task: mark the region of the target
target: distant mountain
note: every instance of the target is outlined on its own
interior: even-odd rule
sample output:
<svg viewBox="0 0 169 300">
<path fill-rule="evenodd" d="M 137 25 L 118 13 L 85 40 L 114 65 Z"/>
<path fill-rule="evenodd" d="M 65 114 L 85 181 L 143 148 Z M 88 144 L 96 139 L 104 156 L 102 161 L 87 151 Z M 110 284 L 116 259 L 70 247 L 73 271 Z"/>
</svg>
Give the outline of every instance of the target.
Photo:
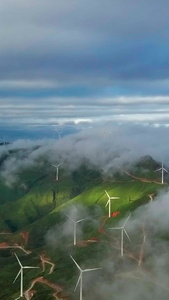
<svg viewBox="0 0 169 300">
<path fill-rule="evenodd" d="M 156 161 L 149 155 L 145 155 L 147 156 L 142 156 L 137 164 L 137 166 L 139 166 L 145 168 L 154 170 L 159 167 L 160 164 Z"/>
</svg>

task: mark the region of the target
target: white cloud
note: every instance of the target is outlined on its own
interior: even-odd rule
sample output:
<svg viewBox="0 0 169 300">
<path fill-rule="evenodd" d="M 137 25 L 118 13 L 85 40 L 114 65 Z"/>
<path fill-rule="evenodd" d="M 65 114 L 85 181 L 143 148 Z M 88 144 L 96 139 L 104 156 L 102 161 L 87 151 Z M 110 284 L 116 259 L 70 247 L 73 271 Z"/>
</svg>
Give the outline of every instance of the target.
<svg viewBox="0 0 169 300">
<path fill-rule="evenodd" d="M 101 123 L 109 121 L 120 123 L 126 123 L 124 122 L 147 124 L 147 123 L 164 125 L 169 123 L 169 97 L 160 96 L 150 97 L 113 97 L 109 98 L 93 97 L 80 98 L 76 97 L 58 97 L 30 98 L 26 99 L 22 98 L 10 98 L 0 99 L 0 114 L 1 118 L 0 125 L 16 125 L 23 124 L 32 125 L 53 124 L 58 123 L 62 124 L 70 122 L 76 124 L 84 122 Z"/>
<path fill-rule="evenodd" d="M 45 140 L 33 142 L 28 140 L 23 147 L 24 141 L 19 141 L 7 146 L 5 150 L 16 149 L 24 147 L 29 149 L 27 157 L 20 159 L 20 152 L 13 158 L 7 160 L 4 166 L 3 175 L 6 179 L 15 177 L 15 174 L 18 174 L 18 169 L 26 167 L 30 165 L 38 165 L 40 162 L 39 158 L 43 156 L 51 163 L 56 163 L 56 159 L 63 162 L 63 167 L 67 166 L 68 169 L 72 170 L 81 164 L 84 160 L 89 162 L 93 166 L 100 169 L 105 174 L 112 172 L 124 164 L 128 164 L 147 154 L 152 156 L 159 161 L 168 161 L 169 157 L 169 148 L 166 142 L 169 132 L 168 128 L 164 127 L 161 127 L 133 125 L 114 126 L 113 124 L 108 124 L 104 126 L 91 127 L 81 132 L 61 138 L 60 140 Z M 33 145 L 38 145 L 38 144 L 42 146 L 34 151 L 32 151 Z M 103 134 L 106 132 L 110 133 L 107 135 Z M 62 137 L 64 133 L 62 128 Z M 3 154 L 4 152 L 3 146 L 2 148 Z"/>
<path fill-rule="evenodd" d="M 32 79 L 28 80 L 29 79 L 12 80 L 8 79 L 10 80 L 0 80 L 0 89 L 23 89 L 35 89 L 52 88 L 56 88 L 61 87 L 61 84 L 55 80 L 56 81 L 48 80 L 35 80 L 37 79 L 31 80 Z"/>
</svg>

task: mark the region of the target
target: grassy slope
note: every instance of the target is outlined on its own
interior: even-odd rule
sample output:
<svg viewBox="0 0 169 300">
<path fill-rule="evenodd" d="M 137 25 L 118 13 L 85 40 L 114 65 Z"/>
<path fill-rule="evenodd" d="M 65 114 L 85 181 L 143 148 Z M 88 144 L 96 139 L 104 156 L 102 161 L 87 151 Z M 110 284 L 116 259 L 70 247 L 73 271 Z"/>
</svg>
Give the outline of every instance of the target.
<svg viewBox="0 0 169 300">
<path fill-rule="evenodd" d="M 67 290 L 72 292 L 71 288 L 74 283 L 74 276 L 76 273 L 76 269 L 72 263 L 68 254 L 72 253 L 79 263 L 88 264 L 90 252 L 90 265 L 99 264 L 98 258 L 102 259 L 110 252 L 110 248 L 106 239 L 90 221 L 84 225 L 84 240 L 94 236 L 100 239 L 100 243 L 95 243 L 91 244 L 87 247 L 72 247 L 72 237 L 65 239 L 61 238 L 58 244 L 54 246 L 46 245 L 45 236 L 48 230 L 55 225 L 56 235 L 60 225 L 66 219 L 62 212 L 65 207 L 74 204 L 82 204 L 88 207 L 94 217 L 99 219 L 99 223 L 103 216 L 107 216 L 108 208 L 105 208 L 107 197 L 104 191 L 105 189 L 113 196 L 119 196 L 120 200 L 114 200 L 112 204 L 112 211 L 120 210 L 121 214 L 116 218 L 112 218 L 108 220 L 107 227 L 120 219 L 126 212 L 133 209 L 149 200 L 148 194 L 155 193 L 163 186 L 153 183 L 145 183 L 137 181 L 128 182 L 128 178 L 124 176 L 124 182 L 116 182 L 116 178 L 112 178 L 112 181 L 102 181 L 96 172 L 89 170 L 81 170 L 70 176 L 62 176 L 59 182 L 54 181 L 52 176 L 45 176 L 29 173 L 28 177 L 24 174 L 23 178 L 29 182 L 30 189 L 27 193 L 16 200 L 14 196 L 12 203 L 8 203 L 1 205 L 0 214 L 0 230 L 11 230 L 16 231 L 12 237 L 6 237 L 7 241 L 21 241 L 19 234 L 20 231 L 30 231 L 30 237 L 28 247 L 33 250 L 32 254 L 26 255 L 18 249 L 17 252 L 23 262 L 28 265 L 36 265 L 41 266 L 38 254 L 43 252 L 47 253 L 56 264 L 55 272 L 51 275 L 40 273 L 41 270 L 30 270 L 25 272 L 25 287 L 28 287 L 31 279 L 42 275 L 52 281 L 60 284 Z M 18 266 L 15 257 L 11 255 L 10 250 L 1 250 L 0 255 L 0 261 L 1 267 L 0 280 L 2 288 L 0 290 L 0 298 L 5 299 L 14 299 L 18 294 L 19 281 L 13 286 L 12 281 L 18 270 Z M 49 288 L 37 284 L 38 290 L 39 291 L 33 299 L 42 300 L 53 299 Z M 53 190 L 55 193 L 55 199 L 53 199 Z M 9 191 L 6 187 L 6 196 Z M 6 238 L 1 236 L 1 241 Z M 95 208 L 101 208 L 101 212 Z M 95 258 L 97 252 L 97 262 Z"/>
</svg>

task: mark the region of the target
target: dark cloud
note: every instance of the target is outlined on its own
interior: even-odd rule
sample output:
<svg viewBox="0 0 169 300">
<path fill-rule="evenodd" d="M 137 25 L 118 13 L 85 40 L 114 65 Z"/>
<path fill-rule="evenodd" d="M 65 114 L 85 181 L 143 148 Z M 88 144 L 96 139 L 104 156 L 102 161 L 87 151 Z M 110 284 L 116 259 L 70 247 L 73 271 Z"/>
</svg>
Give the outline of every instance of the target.
<svg viewBox="0 0 169 300">
<path fill-rule="evenodd" d="M 1 14 L 0 25 L 0 35 L 1 39 L 0 52 L 0 105 L 5 101 L 10 104 L 12 98 L 15 108 L 12 113 L 10 109 L 7 114 L 9 121 L 3 115 L 1 124 L 13 123 L 13 125 L 28 124 L 28 117 L 32 125 L 45 123 L 53 124 L 60 119 L 60 122 L 73 122 L 78 118 L 88 118 L 94 121 L 110 119 L 110 114 L 115 121 L 123 122 L 132 119 L 132 115 L 136 114 L 138 121 L 143 120 L 147 122 L 162 123 L 160 104 L 161 99 L 156 107 L 145 98 L 148 106 L 141 106 L 138 99 L 135 103 L 140 106 L 130 107 L 131 112 L 116 98 L 117 104 L 111 103 L 112 109 L 107 110 L 108 104 L 102 106 L 102 112 L 100 108 L 100 98 L 107 103 L 107 98 L 121 96 L 125 97 L 132 96 L 136 98 L 142 96 L 169 96 L 169 87 L 168 83 L 169 73 L 168 63 L 169 59 L 169 45 L 168 41 L 169 27 L 168 13 L 169 9 L 169 4 L 166 0 L 160 1 L 155 0 L 145 1 L 123 0 L 117 1 L 107 0 L 104 4 L 102 0 L 83 1 L 74 0 L 70 2 L 63 0 L 62 2 L 53 0 L 49 3 L 39 0 L 33 1 L 5 0 L 0 5 Z M 34 107 L 25 114 L 24 103 L 30 103 L 34 101 Z M 35 118 L 40 101 L 42 105 L 41 118 Z M 166 105 L 163 123 L 168 123 L 168 103 Z M 52 114 L 50 107 L 51 98 L 56 98 Z M 18 108 L 18 101 L 23 101 L 23 116 L 21 116 L 21 108 Z M 63 109 L 64 97 L 69 98 L 69 104 Z M 88 109 L 94 102 L 93 111 Z M 63 110 L 58 106 L 56 113 L 55 105 L 61 105 Z M 47 107 L 45 112 L 44 99 Z M 122 115 L 129 116 L 124 119 Z"/>
<path fill-rule="evenodd" d="M 84 79 L 89 76 L 97 81 L 97 78 L 127 79 L 132 78 L 166 78 L 168 75 L 168 69 L 166 64 L 168 61 L 168 43 L 166 38 L 168 33 L 168 12 L 169 4 L 165 1 L 142 1 L 138 3 L 134 1 L 106 1 L 103 6 L 103 1 L 72 1 L 69 3 L 66 1 L 51 1 L 50 5 L 43 1 L 29 1 L 29 3 L 17 1 L 12 2 L 8 0 L 1 4 L 2 17 L 0 22 L 2 37 L 4 41 L 1 45 L 2 78 L 11 76 L 21 78 L 23 74 L 26 79 L 30 76 L 37 77 L 57 78 L 61 81 L 68 80 L 73 77 L 77 80 L 80 74 L 80 79 Z"/>
</svg>

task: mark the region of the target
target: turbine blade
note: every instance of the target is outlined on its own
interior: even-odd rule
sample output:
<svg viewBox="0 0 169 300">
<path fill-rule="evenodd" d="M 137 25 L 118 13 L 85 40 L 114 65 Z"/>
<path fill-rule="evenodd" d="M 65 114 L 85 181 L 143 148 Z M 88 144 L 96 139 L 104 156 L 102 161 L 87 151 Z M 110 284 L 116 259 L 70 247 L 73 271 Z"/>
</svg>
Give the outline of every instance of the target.
<svg viewBox="0 0 169 300">
<path fill-rule="evenodd" d="M 123 229 L 123 227 L 114 227 L 112 228 L 107 228 L 110 229 Z"/>
<path fill-rule="evenodd" d="M 105 191 L 107 195 L 109 199 L 110 197 L 107 191 L 105 189 Z"/>
<path fill-rule="evenodd" d="M 62 163 L 61 161 L 61 163 L 56 166 L 59 167 Z"/>
<path fill-rule="evenodd" d="M 66 215 L 71 221 L 75 223 L 75 222 L 72 218 L 67 215 Z"/>
<path fill-rule="evenodd" d="M 24 266 L 23 269 L 35 269 L 40 267 L 34 267 L 28 266 Z"/>
<path fill-rule="evenodd" d="M 158 168 L 160 169 L 155 170 L 155 172 L 162 170 L 162 168 Z"/>
<path fill-rule="evenodd" d="M 110 197 L 110 199 L 119 199 L 119 197 Z"/>
<path fill-rule="evenodd" d="M 23 267 L 16 253 L 14 253 L 17 260 L 20 266 Z"/>
<path fill-rule="evenodd" d="M 79 270 L 82 272 L 82 269 L 80 267 L 71 255 L 70 256 L 71 258 L 74 262 Z"/>
<path fill-rule="evenodd" d="M 105 206 L 106 208 L 109 203 L 110 201 L 110 199 L 109 199 L 106 204 Z"/>
<path fill-rule="evenodd" d="M 131 240 L 125 228 L 123 229 L 126 235 L 130 242 L 131 242 Z"/>
<path fill-rule="evenodd" d="M 125 226 L 131 215 L 131 212 L 125 221 L 123 225 L 123 228 Z"/>
<path fill-rule="evenodd" d="M 83 272 L 87 272 L 103 269 L 101 268 L 94 268 L 92 269 L 87 269 L 83 270 Z"/>
<path fill-rule="evenodd" d="M 74 291 L 75 292 L 77 288 L 81 278 L 82 274 L 83 273 L 81 273 L 77 281 Z"/>
<path fill-rule="evenodd" d="M 77 223 L 82 222 L 82 221 L 87 219 L 88 218 L 84 218 L 75 222 Z"/>
<path fill-rule="evenodd" d="M 13 282 L 14 283 L 15 283 L 21 272 L 21 268 L 20 270 L 16 276 Z"/>
<path fill-rule="evenodd" d="M 164 171 L 168 173 L 169 173 L 164 167 L 163 169 Z"/>
<path fill-rule="evenodd" d="M 57 168 L 57 166 L 53 164 L 50 165 L 54 167 Z"/>
</svg>

